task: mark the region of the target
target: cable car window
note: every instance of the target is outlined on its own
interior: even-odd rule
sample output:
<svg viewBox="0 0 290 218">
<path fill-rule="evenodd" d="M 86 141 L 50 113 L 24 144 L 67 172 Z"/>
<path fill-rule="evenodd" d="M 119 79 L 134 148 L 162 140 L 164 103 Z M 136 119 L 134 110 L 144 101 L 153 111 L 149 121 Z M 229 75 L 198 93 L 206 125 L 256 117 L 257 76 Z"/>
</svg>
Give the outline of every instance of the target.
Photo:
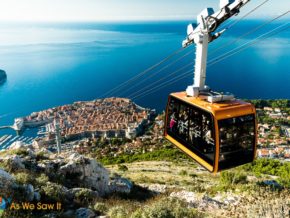
<svg viewBox="0 0 290 218">
<path fill-rule="evenodd" d="M 177 129 L 178 127 L 178 133 L 179 137 L 180 137 L 186 141 L 188 141 L 188 135 L 189 137 L 188 131 L 189 113 L 189 107 L 183 104 L 180 104 L 180 107 L 178 115 L 178 124 Z"/>
<path fill-rule="evenodd" d="M 166 119 L 169 119 L 167 123 L 169 124 L 169 129 L 167 130 L 173 133 L 176 133 L 177 131 L 177 118 L 179 109 L 179 105 L 176 101 L 175 103 L 175 99 L 172 99 L 169 104 L 170 104 L 168 108 L 168 118 Z"/>
<path fill-rule="evenodd" d="M 220 140 L 220 148 L 219 165 L 219 169 L 224 169 L 250 162 L 253 160 L 255 140 L 255 118 L 253 114 L 244 116 L 222 120 L 218 121 L 220 136 L 219 134 Z"/>
<path fill-rule="evenodd" d="M 194 106 L 181 101 L 170 96 L 170 101 L 168 106 L 167 125 L 167 133 L 183 145 L 189 149 L 194 153 L 199 156 L 207 162 L 213 165 L 214 161 L 215 144 L 214 135 L 214 125 L 212 117 L 210 113 L 202 110 Z"/>
</svg>

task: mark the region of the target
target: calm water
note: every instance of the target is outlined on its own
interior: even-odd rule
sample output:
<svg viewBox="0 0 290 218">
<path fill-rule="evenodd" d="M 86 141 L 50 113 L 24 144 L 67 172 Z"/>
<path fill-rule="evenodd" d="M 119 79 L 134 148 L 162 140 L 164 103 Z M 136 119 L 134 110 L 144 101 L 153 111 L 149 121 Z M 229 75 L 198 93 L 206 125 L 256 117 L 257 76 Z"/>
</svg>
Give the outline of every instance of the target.
<svg viewBox="0 0 290 218">
<path fill-rule="evenodd" d="M 6 71 L 8 75 L 7 82 L 0 86 L 0 126 L 13 123 L 13 118 L 27 115 L 34 111 L 38 111 L 51 107 L 71 103 L 75 101 L 96 99 L 105 92 L 154 64 L 180 47 L 186 33 L 187 22 L 158 22 L 144 23 L 95 23 L 55 24 L 51 23 L 43 24 L 0 24 L 0 68 Z M 207 84 L 215 90 L 231 92 L 241 98 L 290 98 L 290 70 L 289 66 L 290 54 L 290 29 L 245 50 L 244 51 L 208 68 L 207 75 Z M 173 84 L 155 93 L 135 100 L 140 105 L 163 110 L 166 104 L 167 96 L 170 92 L 184 90 L 192 81 L 192 77 L 188 77 Z M 142 77 L 140 82 L 149 77 L 149 79 L 129 89 L 122 90 L 114 94 L 125 97 L 143 87 L 167 75 L 194 60 L 194 56 L 192 54 L 153 77 L 148 76 Z M 210 45 L 210 50 L 217 48 L 255 27 L 265 21 L 247 21 L 238 24 L 227 32 L 218 40 Z M 258 33 L 252 34 L 215 54 L 209 55 L 209 60 L 213 60 L 230 49 L 234 48 L 281 24 L 277 22 L 271 26 L 264 28 Z M 0 136 L 13 132 L 9 130 L 0 130 Z M 24 134 L 31 135 L 31 131 Z"/>
</svg>

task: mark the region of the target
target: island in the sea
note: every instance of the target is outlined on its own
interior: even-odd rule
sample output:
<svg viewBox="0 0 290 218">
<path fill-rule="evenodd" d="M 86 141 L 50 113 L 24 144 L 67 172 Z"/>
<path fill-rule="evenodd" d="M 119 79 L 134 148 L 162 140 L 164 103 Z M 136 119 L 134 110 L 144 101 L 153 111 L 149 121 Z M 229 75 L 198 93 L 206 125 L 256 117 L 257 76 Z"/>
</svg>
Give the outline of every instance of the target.
<svg viewBox="0 0 290 218">
<path fill-rule="evenodd" d="M 105 99 L 99 99 L 91 101 L 81 101 L 71 104 L 52 108 L 38 112 L 34 112 L 28 116 L 22 118 L 23 120 L 24 127 L 32 127 L 45 126 L 46 143 L 55 139 L 56 128 L 59 128 L 61 136 L 63 140 L 74 140 L 86 137 L 126 138 L 133 138 L 143 130 L 143 126 L 147 124 L 155 116 L 155 110 L 140 107 L 129 99 L 123 98 L 107 98 Z"/>
<path fill-rule="evenodd" d="M 7 75 L 5 71 L 0 69 L 0 84 L 4 82 L 5 82 L 6 78 L 7 80 Z"/>
</svg>

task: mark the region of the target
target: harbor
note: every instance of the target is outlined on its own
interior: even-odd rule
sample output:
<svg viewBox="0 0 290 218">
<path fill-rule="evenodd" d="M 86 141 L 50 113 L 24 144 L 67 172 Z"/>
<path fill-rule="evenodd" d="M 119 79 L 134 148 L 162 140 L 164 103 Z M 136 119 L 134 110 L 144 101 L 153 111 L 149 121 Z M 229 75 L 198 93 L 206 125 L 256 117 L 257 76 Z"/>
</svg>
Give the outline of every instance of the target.
<svg viewBox="0 0 290 218">
<path fill-rule="evenodd" d="M 10 146 L 16 143 L 25 144 L 32 144 L 32 142 L 36 139 L 33 137 L 22 136 L 16 135 L 18 136 L 9 135 L 5 135 L 0 137 L 0 150 L 4 150 L 9 149 Z"/>
<path fill-rule="evenodd" d="M 0 151 L 3 150 L 9 149 L 12 145 L 19 146 L 23 146 L 32 144 L 34 140 L 38 139 L 40 138 L 39 134 L 38 134 L 41 129 L 41 127 L 37 128 L 30 128 L 26 126 L 23 118 L 15 118 L 14 121 L 13 125 L 6 125 L 0 126 Z"/>
</svg>

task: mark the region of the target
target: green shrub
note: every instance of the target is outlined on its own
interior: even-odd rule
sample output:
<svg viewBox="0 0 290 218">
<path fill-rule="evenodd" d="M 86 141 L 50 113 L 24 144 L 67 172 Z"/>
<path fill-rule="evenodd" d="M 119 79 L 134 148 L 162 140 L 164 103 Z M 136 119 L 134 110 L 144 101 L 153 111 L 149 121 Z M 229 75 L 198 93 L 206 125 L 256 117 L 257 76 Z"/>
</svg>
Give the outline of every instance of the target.
<svg viewBox="0 0 290 218">
<path fill-rule="evenodd" d="M 186 203 L 180 200 L 176 199 L 169 199 L 166 198 L 159 200 L 156 202 L 154 202 L 150 205 L 146 205 L 145 207 L 137 209 L 136 211 L 131 214 L 131 218 L 183 218 L 185 217 L 190 218 L 199 217 L 199 215 L 195 209 L 189 208 L 188 207 Z"/>
<path fill-rule="evenodd" d="M 179 175 L 184 176 L 188 175 L 187 174 L 187 171 L 185 170 L 181 170 L 179 173 Z"/>
<path fill-rule="evenodd" d="M 126 208 L 125 208 L 121 206 L 115 206 L 111 208 L 110 208 L 108 212 L 108 216 L 112 218 L 127 218 L 128 216 Z"/>
<path fill-rule="evenodd" d="M 98 202 L 94 205 L 94 210 L 95 210 L 103 214 L 104 214 L 108 211 L 108 207 L 104 204 L 106 203 Z"/>
<path fill-rule="evenodd" d="M 20 172 L 18 173 L 14 176 L 16 180 L 16 182 L 23 185 L 24 184 L 33 184 L 35 180 L 33 176 L 32 175 L 25 172 Z"/>
<path fill-rule="evenodd" d="M 123 171 L 128 171 L 128 167 L 125 165 L 118 165 L 118 170 Z"/>
<path fill-rule="evenodd" d="M 105 165 L 116 164 L 126 163 L 130 163 L 138 161 L 145 161 L 160 160 L 165 161 L 163 160 L 171 161 L 175 161 L 179 159 L 187 159 L 188 157 L 180 151 L 174 148 L 164 148 L 150 152 L 130 155 L 126 154 L 123 154 L 116 157 L 105 157 L 99 160 L 97 161 L 99 161 Z"/>
<path fill-rule="evenodd" d="M 84 188 L 80 189 L 77 193 L 76 191 L 75 197 L 76 201 L 81 204 L 84 205 L 86 205 L 93 201 L 95 197 L 92 190 Z"/>
<path fill-rule="evenodd" d="M 273 159 L 259 158 L 261 159 L 256 159 L 253 163 L 245 165 L 243 168 L 244 170 L 252 172 L 258 176 L 262 174 L 272 175 L 276 176 L 280 176 L 279 177 L 278 181 L 283 185 L 288 188 L 290 188 L 290 163 L 286 162 L 282 163 L 281 161 Z"/>
<path fill-rule="evenodd" d="M 48 176 L 45 174 L 41 174 L 40 176 L 36 178 L 36 181 L 37 185 L 42 186 L 46 185 L 49 180 Z"/>
<path fill-rule="evenodd" d="M 36 153 L 36 159 L 37 161 L 42 160 L 48 159 L 47 154 L 45 152 L 41 151 L 41 152 Z"/>
<path fill-rule="evenodd" d="M 10 151 L 12 152 L 8 152 L 11 154 L 15 154 L 21 156 L 25 156 L 29 155 L 28 151 L 24 148 L 18 148 L 20 149 L 12 150 Z"/>
<path fill-rule="evenodd" d="M 48 182 L 46 185 L 41 187 L 41 193 L 45 195 L 47 199 L 46 200 L 50 201 L 59 202 L 63 202 L 64 198 L 65 200 L 66 194 L 64 188 L 64 187 L 55 183 Z"/>
<path fill-rule="evenodd" d="M 194 173 L 189 174 L 189 176 L 193 178 L 199 177 L 198 176 L 198 175 Z"/>
<path fill-rule="evenodd" d="M 246 178 L 247 178 L 245 174 L 241 173 L 233 172 L 229 171 L 225 171 L 221 173 L 220 182 L 221 185 L 225 186 L 229 186 L 235 184 L 241 183 L 245 183 L 246 182 Z"/>
<path fill-rule="evenodd" d="M 2 170 L 9 172 L 10 171 L 10 167 L 8 166 L 7 162 L 0 159 L 0 169 L 4 169 Z"/>
</svg>

